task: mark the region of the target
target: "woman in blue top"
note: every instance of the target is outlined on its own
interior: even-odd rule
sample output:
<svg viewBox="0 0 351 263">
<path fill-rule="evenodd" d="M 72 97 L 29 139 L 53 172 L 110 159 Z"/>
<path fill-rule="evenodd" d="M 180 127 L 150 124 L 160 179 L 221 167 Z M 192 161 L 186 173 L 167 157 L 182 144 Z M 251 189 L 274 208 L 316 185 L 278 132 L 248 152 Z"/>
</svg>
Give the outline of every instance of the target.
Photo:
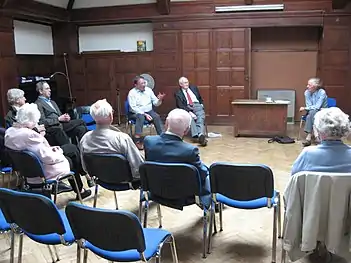
<svg viewBox="0 0 351 263">
<path fill-rule="evenodd" d="M 319 145 L 305 148 L 300 154 L 294 163 L 292 169 L 292 174 L 302 171 L 329 172 L 351 173 L 351 147 L 343 143 L 342 138 L 347 136 L 350 132 L 350 125 L 349 116 L 336 107 L 319 110 L 315 115 L 314 124 L 314 128 L 321 142 Z"/>
</svg>

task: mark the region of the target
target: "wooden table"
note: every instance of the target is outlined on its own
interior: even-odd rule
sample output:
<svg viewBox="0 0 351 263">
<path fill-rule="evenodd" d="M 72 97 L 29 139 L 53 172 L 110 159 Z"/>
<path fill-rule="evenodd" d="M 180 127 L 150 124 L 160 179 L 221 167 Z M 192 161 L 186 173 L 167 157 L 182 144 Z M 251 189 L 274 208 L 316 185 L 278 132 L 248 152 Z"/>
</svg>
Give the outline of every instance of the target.
<svg viewBox="0 0 351 263">
<path fill-rule="evenodd" d="M 268 102 L 260 100 L 239 100 L 232 101 L 234 116 L 234 137 L 243 136 L 272 137 L 277 135 L 282 136 L 286 136 L 287 124 L 287 107 L 290 101 L 284 101 Z"/>
</svg>

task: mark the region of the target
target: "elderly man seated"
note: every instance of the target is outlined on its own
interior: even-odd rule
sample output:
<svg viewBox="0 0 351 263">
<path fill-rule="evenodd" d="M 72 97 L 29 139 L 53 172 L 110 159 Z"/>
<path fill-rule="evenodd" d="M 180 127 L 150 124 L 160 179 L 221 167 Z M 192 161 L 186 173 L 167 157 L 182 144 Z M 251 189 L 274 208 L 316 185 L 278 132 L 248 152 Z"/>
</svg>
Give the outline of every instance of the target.
<svg viewBox="0 0 351 263">
<path fill-rule="evenodd" d="M 292 169 L 292 174 L 302 171 L 329 172 L 346 173 L 351 173 L 351 147 L 343 143 L 341 139 L 349 134 L 350 130 L 350 125 L 349 116 L 336 107 L 329 108 L 323 109 L 315 114 L 314 121 L 314 128 L 321 142 L 319 145 L 306 148 L 302 151 L 294 163 Z"/>
<path fill-rule="evenodd" d="M 178 163 L 187 163 L 193 165 L 198 169 L 202 182 L 203 187 L 202 196 L 200 196 L 201 203 L 207 207 L 209 207 L 211 199 L 210 192 L 209 172 L 207 167 L 201 162 L 198 147 L 183 141 L 183 137 L 188 133 L 191 124 L 192 118 L 188 112 L 182 109 L 174 109 L 168 114 L 165 125 L 166 132 L 160 135 L 154 136 L 146 136 L 144 141 L 145 151 L 145 157 L 147 161 Z"/>
<path fill-rule="evenodd" d="M 120 154 L 125 156 L 129 162 L 132 174 L 134 179 L 140 179 L 139 172 L 139 167 L 141 163 L 143 163 L 144 159 L 136 146 L 130 136 L 120 131 L 112 126 L 111 125 L 113 121 L 113 110 L 111 105 L 104 98 L 103 100 L 99 100 L 92 105 L 91 104 L 90 113 L 96 124 L 96 130 L 87 132 L 83 137 L 80 142 L 81 156 L 85 153 L 103 153 Z"/>
<path fill-rule="evenodd" d="M 83 120 L 71 120 L 69 115 L 66 113 L 62 114 L 56 103 L 51 99 L 51 91 L 50 87 L 48 83 L 43 81 L 44 82 L 37 82 L 36 89 L 39 94 L 38 98 L 35 103 L 36 103 L 41 114 L 40 124 L 44 124 L 47 132 L 50 134 L 54 134 L 59 146 L 63 145 L 68 143 L 68 137 L 75 139 L 77 136 L 78 142 L 87 131 L 87 128 Z"/>
<path fill-rule="evenodd" d="M 304 94 L 306 107 L 300 107 L 300 112 L 305 111 L 307 112 L 305 127 L 304 129 L 307 135 L 306 140 L 303 144 L 305 146 L 309 146 L 311 145 L 313 126 L 315 115 L 317 112 L 323 108 L 328 108 L 328 98 L 326 92 L 322 87 L 322 81 L 318 78 L 311 78 L 308 82 L 306 90 Z"/>
<path fill-rule="evenodd" d="M 72 159 L 64 155 L 62 149 L 57 146 L 50 146 L 48 142 L 43 135 L 33 130 L 34 127 L 38 124 L 40 117 L 40 113 L 36 104 L 25 104 L 18 109 L 16 117 L 16 123 L 10 128 L 6 130 L 5 137 L 5 146 L 10 149 L 20 151 L 27 150 L 32 152 L 39 158 L 43 165 L 44 174 L 47 179 L 53 179 L 66 174 L 71 171 L 75 172 L 75 178 L 79 189 L 76 189 L 73 179 L 69 181 L 73 189 L 76 193 L 80 192 L 83 199 L 91 195 L 91 191 L 84 189 L 79 173 L 81 168 L 78 153 L 78 158 Z M 40 184 L 41 182 L 40 178 L 34 178 L 32 179 L 28 179 L 28 183 L 33 184 Z"/>
</svg>

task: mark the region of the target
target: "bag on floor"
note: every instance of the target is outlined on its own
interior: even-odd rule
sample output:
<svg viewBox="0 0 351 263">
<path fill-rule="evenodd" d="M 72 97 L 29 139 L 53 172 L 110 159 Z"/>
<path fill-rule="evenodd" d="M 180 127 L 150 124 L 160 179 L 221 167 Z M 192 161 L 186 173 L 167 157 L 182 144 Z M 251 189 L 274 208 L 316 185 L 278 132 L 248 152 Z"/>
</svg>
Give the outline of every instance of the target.
<svg viewBox="0 0 351 263">
<path fill-rule="evenodd" d="M 269 143 L 277 142 L 283 144 L 288 144 L 295 143 L 295 140 L 294 139 L 287 136 L 274 136 L 272 139 L 268 140 L 268 144 Z"/>
</svg>

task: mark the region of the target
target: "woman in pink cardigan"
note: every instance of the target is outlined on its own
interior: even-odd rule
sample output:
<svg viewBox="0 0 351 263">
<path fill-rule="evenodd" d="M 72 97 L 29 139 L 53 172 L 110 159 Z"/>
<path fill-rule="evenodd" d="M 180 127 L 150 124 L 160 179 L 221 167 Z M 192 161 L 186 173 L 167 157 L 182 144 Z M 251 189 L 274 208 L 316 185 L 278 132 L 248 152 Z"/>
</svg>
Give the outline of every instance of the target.
<svg viewBox="0 0 351 263">
<path fill-rule="evenodd" d="M 68 158 L 64 156 L 62 149 L 58 146 L 50 146 L 48 142 L 45 138 L 43 132 L 39 133 L 33 130 L 38 124 L 40 117 L 40 113 L 36 104 L 32 103 L 30 104 L 26 103 L 18 109 L 16 117 L 17 122 L 10 128 L 6 130 L 5 137 L 5 146 L 10 149 L 19 151 L 23 150 L 27 150 L 34 153 L 41 161 L 43 166 L 45 177 L 48 179 L 54 179 L 70 172 L 71 170 L 76 171 L 75 167 L 72 167 L 72 161 Z M 82 199 L 92 194 L 90 190 L 85 190 L 84 188 L 79 174 L 75 172 L 75 177 L 79 189 L 76 189 L 73 180 L 69 180 L 72 187 L 75 192 L 80 191 Z M 40 178 L 34 178 L 32 179 L 28 179 L 28 183 L 33 184 L 40 184 L 41 182 Z"/>
</svg>

